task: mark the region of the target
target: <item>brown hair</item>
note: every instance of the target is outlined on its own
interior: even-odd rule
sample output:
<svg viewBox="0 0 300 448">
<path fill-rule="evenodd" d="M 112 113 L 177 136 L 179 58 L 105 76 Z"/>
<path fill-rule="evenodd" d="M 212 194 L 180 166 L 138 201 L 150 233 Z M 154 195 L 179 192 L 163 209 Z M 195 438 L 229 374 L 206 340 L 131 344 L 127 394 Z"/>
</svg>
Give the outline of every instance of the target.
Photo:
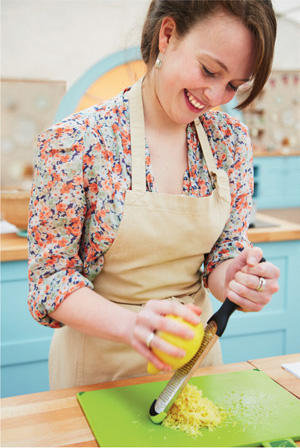
<svg viewBox="0 0 300 448">
<path fill-rule="evenodd" d="M 152 0 L 143 26 L 141 45 L 141 51 L 144 62 L 151 68 L 154 64 L 159 52 L 159 34 L 162 22 L 165 17 L 172 17 L 176 24 L 176 29 L 178 36 L 182 38 L 195 24 L 216 12 L 222 10 L 240 19 L 243 24 L 254 36 L 256 53 L 253 71 L 253 78 L 249 95 L 237 108 L 242 109 L 249 105 L 259 94 L 263 88 L 269 76 L 271 71 L 277 27 L 275 15 L 271 0 L 156 0 Z"/>
</svg>

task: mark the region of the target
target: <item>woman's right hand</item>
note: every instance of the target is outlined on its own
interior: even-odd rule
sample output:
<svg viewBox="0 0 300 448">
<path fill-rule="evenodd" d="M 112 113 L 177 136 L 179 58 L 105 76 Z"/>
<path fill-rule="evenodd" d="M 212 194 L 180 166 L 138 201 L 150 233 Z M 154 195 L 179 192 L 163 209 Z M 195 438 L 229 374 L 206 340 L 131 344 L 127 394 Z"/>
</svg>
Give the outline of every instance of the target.
<svg viewBox="0 0 300 448">
<path fill-rule="evenodd" d="M 130 341 L 133 348 L 137 351 L 149 361 L 155 365 L 160 371 L 171 371 L 172 367 L 162 361 L 155 355 L 151 349 L 153 347 L 166 353 L 171 356 L 180 358 L 185 356 L 184 351 L 180 348 L 176 347 L 160 338 L 155 332 L 162 331 L 176 335 L 185 339 L 192 339 L 194 335 L 193 331 L 184 325 L 166 317 L 169 314 L 179 316 L 194 325 L 199 324 L 200 320 L 201 309 L 194 304 L 183 305 L 176 301 L 166 300 L 151 300 L 145 306 L 136 316 L 135 324 L 132 330 Z M 154 336 L 149 347 L 147 345 L 147 340 L 149 335 L 154 332 Z"/>
</svg>

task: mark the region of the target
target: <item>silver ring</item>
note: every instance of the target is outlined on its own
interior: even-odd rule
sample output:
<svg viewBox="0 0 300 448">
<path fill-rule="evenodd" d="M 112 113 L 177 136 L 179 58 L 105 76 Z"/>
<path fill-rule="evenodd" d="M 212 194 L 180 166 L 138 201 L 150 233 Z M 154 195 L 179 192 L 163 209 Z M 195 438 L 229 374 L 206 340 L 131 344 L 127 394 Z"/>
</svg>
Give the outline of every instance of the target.
<svg viewBox="0 0 300 448">
<path fill-rule="evenodd" d="M 155 335 L 154 331 L 153 333 L 152 331 L 147 338 L 146 343 L 146 345 L 149 349 L 151 344 L 151 343 Z"/>
<path fill-rule="evenodd" d="M 254 289 L 259 292 L 260 292 L 264 290 L 266 284 L 266 280 L 264 278 L 260 277 L 259 280 L 259 282 L 256 288 Z"/>
</svg>

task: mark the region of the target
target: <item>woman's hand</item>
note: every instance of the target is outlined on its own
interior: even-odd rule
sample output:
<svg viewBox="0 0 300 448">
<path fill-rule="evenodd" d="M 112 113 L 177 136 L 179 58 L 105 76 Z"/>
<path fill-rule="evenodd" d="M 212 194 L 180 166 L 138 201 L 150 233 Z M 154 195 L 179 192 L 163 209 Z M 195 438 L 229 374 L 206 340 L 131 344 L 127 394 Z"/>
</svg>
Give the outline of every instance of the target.
<svg viewBox="0 0 300 448">
<path fill-rule="evenodd" d="M 148 360 L 154 364 L 160 371 L 172 371 L 171 367 L 162 361 L 152 352 L 151 347 L 154 347 L 174 357 L 185 357 L 184 351 L 165 341 L 158 336 L 155 332 L 160 330 L 177 335 L 185 339 L 192 339 L 194 335 L 193 331 L 186 326 L 168 318 L 165 315 L 170 314 L 182 317 L 185 320 L 195 325 L 199 324 L 200 320 L 201 309 L 193 304 L 183 305 L 176 301 L 162 300 L 151 300 L 145 306 L 137 315 L 135 324 L 131 336 L 131 346 Z M 146 342 L 152 333 L 155 333 L 150 344 Z"/>
<path fill-rule="evenodd" d="M 268 262 L 259 263 L 263 255 L 261 249 L 257 248 L 251 248 L 243 251 L 230 263 L 226 271 L 225 281 L 226 293 L 228 299 L 237 304 L 241 310 L 245 312 L 254 311 L 260 311 L 271 300 L 272 294 L 276 293 L 279 289 L 278 280 L 280 273 L 279 268 Z"/>
</svg>

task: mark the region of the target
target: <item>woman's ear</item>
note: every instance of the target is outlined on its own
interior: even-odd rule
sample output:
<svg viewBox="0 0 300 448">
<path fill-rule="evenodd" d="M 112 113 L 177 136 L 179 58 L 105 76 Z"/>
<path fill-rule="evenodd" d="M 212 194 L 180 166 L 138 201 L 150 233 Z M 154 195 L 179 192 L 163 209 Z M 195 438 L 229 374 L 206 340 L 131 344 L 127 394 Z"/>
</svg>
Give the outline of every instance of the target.
<svg viewBox="0 0 300 448">
<path fill-rule="evenodd" d="M 159 52 L 163 52 L 169 44 L 170 41 L 172 37 L 175 37 L 176 31 L 176 24 L 173 18 L 169 17 L 165 17 L 162 22 L 159 35 Z"/>
</svg>

